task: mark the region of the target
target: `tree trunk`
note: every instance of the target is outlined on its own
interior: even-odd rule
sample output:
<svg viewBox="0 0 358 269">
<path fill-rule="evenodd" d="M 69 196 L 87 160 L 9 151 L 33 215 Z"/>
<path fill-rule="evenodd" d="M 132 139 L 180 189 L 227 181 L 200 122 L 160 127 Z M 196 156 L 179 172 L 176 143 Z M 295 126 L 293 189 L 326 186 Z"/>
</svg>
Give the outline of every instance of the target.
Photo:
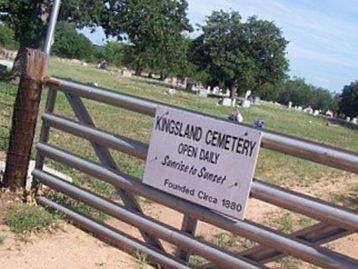
<svg viewBox="0 0 358 269">
<path fill-rule="evenodd" d="M 135 69 L 135 75 L 137 76 L 141 76 L 142 70 L 143 69 L 139 66 L 138 65 Z"/>
<path fill-rule="evenodd" d="M 161 71 L 160 76 L 160 80 L 163 81 L 168 77 L 168 75 L 165 71 Z"/>
<path fill-rule="evenodd" d="M 20 47 L 15 58 L 11 73 L 11 78 L 10 82 L 13 84 L 18 85 L 20 81 L 21 74 L 23 69 L 26 58 L 26 47 L 22 46 L 20 46 Z"/>
<path fill-rule="evenodd" d="M 4 187 L 9 187 L 13 190 L 19 189 L 26 186 L 26 179 L 28 167 L 38 114 L 42 88 L 42 80 L 45 74 L 46 62 L 47 58 L 45 53 L 31 49 L 27 49 L 24 55 L 24 67 L 21 76 L 13 113 L 12 122 L 12 128 L 10 134 L 10 140 L 7 155 L 6 166 L 3 183 Z"/>
<path fill-rule="evenodd" d="M 235 106 L 236 105 L 237 91 L 238 87 L 237 89 L 237 85 L 238 84 L 234 83 L 230 90 L 230 94 L 231 102 L 232 106 Z"/>
</svg>

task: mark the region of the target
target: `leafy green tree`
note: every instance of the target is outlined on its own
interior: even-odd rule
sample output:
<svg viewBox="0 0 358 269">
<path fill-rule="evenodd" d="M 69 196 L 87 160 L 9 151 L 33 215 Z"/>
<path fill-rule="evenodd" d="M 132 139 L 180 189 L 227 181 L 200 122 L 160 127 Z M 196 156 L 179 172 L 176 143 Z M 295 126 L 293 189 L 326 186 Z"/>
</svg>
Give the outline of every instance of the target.
<svg viewBox="0 0 358 269">
<path fill-rule="evenodd" d="M 345 86 L 344 87 L 342 93 L 340 97 L 341 99 L 339 105 L 339 111 L 351 117 L 357 117 L 358 115 L 358 81 L 355 81 L 350 84 Z"/>
<path fill-rule="evenodd" d="M 90 61 L 93 60 L 95 52 L 91 41 L 82 34 L 78 33 L 74 25 L 70 23 L 64 22 L 60 22 L 56 30 L 55 36 L 55 40 L 52 51 L 55 54 L 61 57 L 69 58 L 73 58 Z"/>
<path fill-rule="evenodd" d="M 277 83 L 283 79 L 288 68 L 288 64 L 285 54 L 285 50 L 288 43 L 282 36 L 280 29 L 275 26 L 273 22 L 260 20 L 255 17 L 251 17 L 244 23 L 239 13 L 235 11 L 228 12 L 220 11 L 214 11 L 207 19 L 205 25 L 201 27 L 203 34 L 196 39 L 193 43 L 190 58 L 192 62 L 211 75 L 211 79 L 208 83 L 214 85 L 219 85 L 231 88 L 232 98 L 235 98 L 237 89 L 241 94 L 249 89 L 255 92 L 266 84 L 273 84 Z"/>
<path fill-rule="evenodd" d="M 295 78 L 293 79 L 287 80 L 283 85 L 279 100 L 279 102 L 287 105 L 291 101 L 293 105 L 300 106 L 306 106 L 310 105 L 310 101 L 313 95 L 313 93 L 311 90 L 310 86 L 306 83 L 304 79 L 300 78 Z"/>
<path fill-rule="evenodd" d="M 18 45 L 16 41 L 15 42 L 14 32 L 10 28 L 5 25 L 0 23 L 0 46 L 1 46 L 8 49 L 17 49 Z"/>
<path fill-rule="evenodd" d="M 292 79 L 288 79 L 281 84 L 277 89 L 277 93 L 280 93 L 278 98 L 279 102 L 286 105 L 291 101 L 293 105 L 298 106 L 308 107 L 309 106 L 314 109 L 325 110 L 336 110 L 336 101 L 332 95 L 328 90 L 311 85 L 306 83 L 304 79 L 296 77 Z"/>
<path fill-rule="evenodd" d="M 186 42 L 181 41 L 183 31 L 191 29 L 186 14 L 188 5 L 186 0 L 119 0 L 111 1 L 89 0 L 67 0 L 62 1 L 59 20 L 70 22 L 78 28 L 87 26 L 93 28 L 101 26 L 107 35 L 120 39 L 128 39 L 131 43 L 132 58 L 138 72 L 146 67 L 157 72 L 167 73 L 167 69 L 171 72 L 176 69 L 178 64 L 184 61 L 185 53 L 178 55 L 183 49 L 176 49 Z M 15 31 L 15 39 L 19 41 L 20 46 L 19 57 L 26 47 L 35 48 L 40 48 L 45 37 L 49 16 L 51 0 L 0 0 L 0 19 L 9 25 Z M 15 64 L 15 70 L 19 66 Z"/>
<path fill-rule="evenodd" d="M 182 32 L 192 30 L 186 15 L 186 11 L 188 7 L 186 0 L 129 0 L 121 5 L 111 5 L 109 9 L 112 15 L 102 18 L 102 26 L 105 30 L 106 34 L 118 37 L 120 39 L 128 39 L 131 44 L 131 54 L 133 58 L 133 65 L 136 69 L 136 73 L 140 74 L 142 70 L 146 69 L 152 72 L 161 73 L 163 78 L 169 73 L 173 72 L 183 60 L 186 57 L 185 48 L 186 43 L 183 39 Z"/>
<path fill-rule="evenodd" d="M 123 43 L 118 42 L 114 41 L 108 41 L 104 47 L 103 52 L 103 58 L 110 64 L 112 64 L 118 67 L 119 67 L 125 64 L 126 50 L 126 45 Z"/>
<path fill-rule="evenodd" d="M 313 109 L 328 110 L 335 110 L 335 108 L 334 99 L 332 95 L 328 90 L 321 88 L 315 88 L 314 91 L 314 96 L 311 102 L 311 106 Z"/>
<path fill-rule="evenodd" d="M 18 80 L 20 68 L 20 60 L 23 56 L 26 48 L 33 48 L 37 49 L 42 47 L 46 34 L 52 3 L 54 1 L 48 0 L 0 0 L 0 21 L 2 21 L 13 30 L 15 39 L 19 44 L 19 48 L 13 70 L 13 77 Z M 78 27 L 88 26 L 93 27 L 98 26 L 101 18 L 111 13 L 107 11 L 107 1 L 93 0 L 65 0 L 67 1 L 62 1 L 59 20 L 73 23 Z M 114 1 L 119 3 L 121 1 Z"/>
</svg>

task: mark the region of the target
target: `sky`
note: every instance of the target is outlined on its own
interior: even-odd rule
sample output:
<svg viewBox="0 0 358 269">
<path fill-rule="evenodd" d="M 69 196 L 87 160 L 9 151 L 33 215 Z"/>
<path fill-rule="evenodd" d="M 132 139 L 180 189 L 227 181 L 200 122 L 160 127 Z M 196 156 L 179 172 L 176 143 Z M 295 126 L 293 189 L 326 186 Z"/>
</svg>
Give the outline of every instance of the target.
<svg viewBox="0 0 358 269">
<path fill-rule="evenodd" d="M 244 20 L 253 15 L 257 15 L 261 19 L 272 21 L 281 29 L 284 37 L 290 42 L 287 48 L 287 54 L 290 64 L 289 75 L 305 78 L 308 83 L 325 88 L 333 92 L 340 92 L 344 86 L 355 80 L 358 80 L 358 0 L 187 0 L 189 4 L 188 17 L 193 25 L 205 23 L 205 18 L 214 10 L 232 10 L 239 11 Z M 104 42 L 104 33 L 100 29 L 93 34 L 85 30 L 84 33 L 95 43 L 100 44 Z"/>
</svg>

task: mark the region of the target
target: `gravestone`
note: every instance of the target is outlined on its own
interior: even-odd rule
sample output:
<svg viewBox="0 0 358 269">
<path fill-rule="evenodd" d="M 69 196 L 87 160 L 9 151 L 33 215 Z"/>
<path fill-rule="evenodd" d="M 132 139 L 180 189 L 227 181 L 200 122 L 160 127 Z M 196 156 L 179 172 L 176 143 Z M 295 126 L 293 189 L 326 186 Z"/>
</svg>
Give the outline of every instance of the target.
<svg viewBox="0 0 358 269">
<path fill-rule="evenodd" d="M 232 99 L 228 97 L 224 97 L 223 99 L 222 97 L 222 105 L 225 106 L 232 106 Z"/>
<path fill-rule="evenodd" d="M 204 88 L 200 88 L 199 92 L 199 96 L 204 97 L 206 98 L 208 95 L 208 91 Z"/>
<path fill-rule="evenodd" d="M 251 104 L 250 100 L 245 99 L 245 101 L 244 99 L 241 105 L 243 108 L 250 108 Z"/>
<path fill-rule="evenodd" d="M 230 120 L 235 122 L 239 122 L 240 123 L 244 121 L 244 119 L 238 108 L 235 108 L 231 113 L 228 118 Z"/>
<path fill-rule="evenodd" d="M 292 104 L 294 104 L 290 101 L 288 104 L 288 108 L 292 108 Z"/>
<path fill-rule="evenodd" d="M 261 99 L 259 97 L 255 97 L 254 102 L 255 105 L 261 105 Z"/>
<path fill-rule="evenodd" d="M 327 110 L 325 114 L 327 116 L 331 118 L 333 117 L 333 112 L 329 110 Z"/>
<path fill-rule="evenodd" d="M 310 106 L 306 108 L 303 110 L 303 111 L 310 114 L 313 114 L 313 110 Z"/>
<path fill-rule="evenodd" d="M 249 91 L 246 91 L 245 96 L 245 100 L 247 100 L 251 94 L 251 90 L 247 90 Z"/>
<path fill-rule="evenodd" d="M 176 90 L 172 88 L 168 88 L 167 93 L 169 94 L 167 95 L 171 95 L 170 96 L 175 94 Z"/>
</svg>

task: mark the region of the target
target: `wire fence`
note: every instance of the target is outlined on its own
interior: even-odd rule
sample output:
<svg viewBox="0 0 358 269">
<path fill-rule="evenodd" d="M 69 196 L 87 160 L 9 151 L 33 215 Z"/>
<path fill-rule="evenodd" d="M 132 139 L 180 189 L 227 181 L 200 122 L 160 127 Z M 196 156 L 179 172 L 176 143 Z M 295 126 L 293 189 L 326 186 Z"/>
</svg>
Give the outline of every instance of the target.
<svg viewBox="0 0 358 269">
<path fill-rule="evenodd" d="M 8 146 L 10 133 L 11 123 L 11 119 L 13 110 L 13 106 L 15 101 L 17 88 L 14 86 L 10 85 L 6 82 L 0 81 L 0 151 L 6 151 Z"/>
</svg>

